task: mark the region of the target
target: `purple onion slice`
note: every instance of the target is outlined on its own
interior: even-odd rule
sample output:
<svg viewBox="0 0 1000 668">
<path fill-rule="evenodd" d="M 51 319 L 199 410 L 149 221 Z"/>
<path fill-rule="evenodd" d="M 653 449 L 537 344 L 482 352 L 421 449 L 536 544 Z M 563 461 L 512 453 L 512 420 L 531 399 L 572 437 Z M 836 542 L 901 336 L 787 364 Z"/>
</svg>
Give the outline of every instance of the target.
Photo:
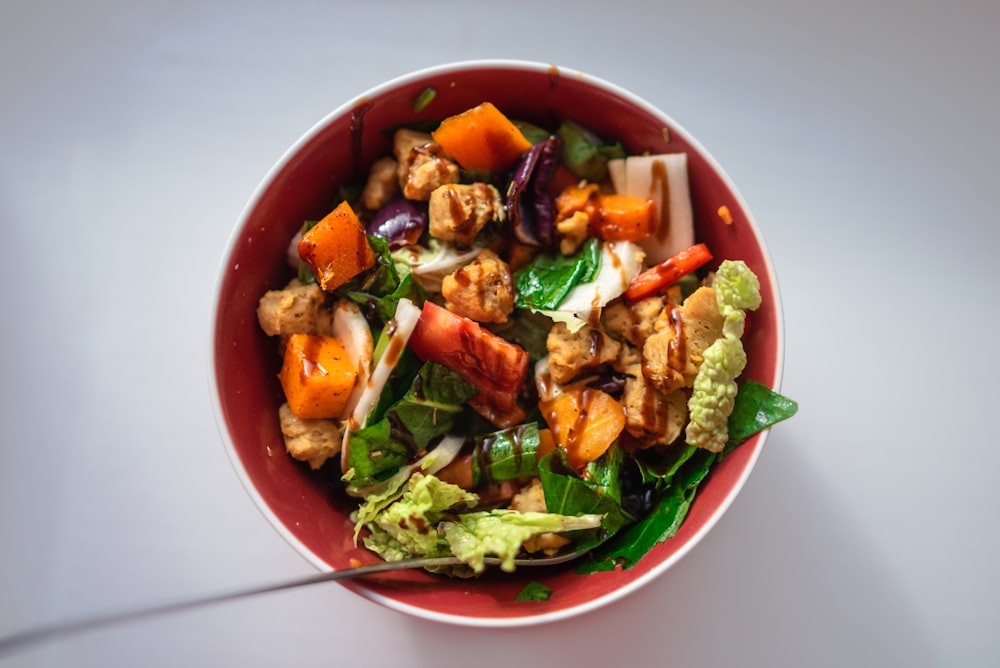
<svg viewBox="0 0 1000 668">
<path fill-rule="evenodd" d="M 417 243 L 428 224 L 428 210 L 426 202 L 415 202 L 402 197 L 398 197 L 389 201 L 377 211 L 366 227 L 368 234 L 384 238 L 392 251 L 401 247 Z"/>
<path fill-rule="evenodd" d="M 507 211 L 512 223 L 515 235 L 520 242 L 535 246 L 544 246 L 550 244 L 553 238 L 555 213 L 553 199 L 546 190 L 558 165 L 562 141 L 555 137 L 550 137 L 545 140 L 537 143 L 523 155 L 513 173 L 507 196 Z"/>
</svg>

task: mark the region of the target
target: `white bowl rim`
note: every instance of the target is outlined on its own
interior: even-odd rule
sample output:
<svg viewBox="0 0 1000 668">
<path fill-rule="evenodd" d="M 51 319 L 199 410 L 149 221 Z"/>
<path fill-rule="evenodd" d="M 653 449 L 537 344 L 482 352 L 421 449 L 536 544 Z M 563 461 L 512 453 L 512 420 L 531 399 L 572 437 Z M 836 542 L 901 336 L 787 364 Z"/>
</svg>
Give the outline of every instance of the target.
<svg viewBox="0 0 1000 668">
<path fill-rule="evenodd" d="M 262 179 L 244 207 L 228 239 L 215 281 L 211 312 L 208 357 L 210 394 L 217 427 L 230 462 L 242 485 L 272 528 L 302 556 L 320 571 L 332 571 L 328 564 L 293 534 L 275 514 L 253 484 L 239 457 L 225 422 L 219 391 L 215 346 L 215 333 L 223 283 L 242 230 L 271 182 L 310 141 L 335 119 L 350 112 L 359 100 L 370 99 L 416 80 L 476 69 L 510 69 L 533 73 L 558 71 L 560 75 L 580 78 L 625 100 L 653 116 L 665 120 L 672 133 L 681 136 L 719 176 L 734 196 L 756 238 L 765 264 L 777 322 L 775 346 L 776 362 L 774 391 L 780 391 L 784 367 L 784 318 L 778 283 L 769 250 L 749 206 L 728 174 L 708 151 L 671 116 L 632 92 L 606 80 L 569 68 L 539 61 L 508 59 L 474 59 L 451 62 L 415 70 L 388 80 L 353 97 L 323 117 L 290 146 Z M 757 447 L 737 481 L 701 528 L 676 552 L 641 576 L 621 587 L 589 601 L 548 613 L 495 618 L 472 617 L 441 613 L 404 603 L 362 587 L 352 588 L 359 595 L 387 608 L 432 621 L 462 626 L 485 628 L 515 627 L 563 620 L 590 612 L 622 599 L 664 573 L 690 552 L 715 526 L 742 490 L 757 464 L 770 431 L 766 429 L 760 433 Z"/>
</svg>

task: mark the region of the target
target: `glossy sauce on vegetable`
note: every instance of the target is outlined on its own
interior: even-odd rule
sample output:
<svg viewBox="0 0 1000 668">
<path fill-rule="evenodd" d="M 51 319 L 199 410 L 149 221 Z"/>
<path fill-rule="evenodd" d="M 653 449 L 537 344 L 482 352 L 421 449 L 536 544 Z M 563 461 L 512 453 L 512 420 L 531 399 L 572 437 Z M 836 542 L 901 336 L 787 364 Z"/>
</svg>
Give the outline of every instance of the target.
<svg viewBox="0 0 1000 668">
<path fill-rule="evenodd" d="M 362 164 L 362 148 L 364 125 L 364 117 L 369 110 L 374 106 L 371 100 L 365 98 L 360 100 L 351 111 L 350 123 L 349 128 L 351 149 L 352 165 L 355 179 L 360 178 L 364 171 L 364 167 Z"/>
<path fill-rule="evenodd" d="M 505 433 L 499 432 L 485 435 L 478 441 L 475 453 L 476 461 L 480 474 L 480 478 L 476 481 L 477 485 L 491 485 L 499 481 L 494 480 L 492 475 L 493 451 L 494 447 L 503 436 L 510 437 L 512 453 L 515 461 L 515 469 L 521 469 L 524 452 L 520 429 L 512 429 Z"/>
<path fill-rule="evenodd" d="M 389 344 L 385 350 L 385 362 L 394 367 L 399 358 L 403 353 L 403 349 L 406 348 L 406 342 L 403 337 L 399 334 L 398 327 L 395 320 L 390 320 L 386 324 L 386 333 L 389 337 Z"/>
<path fill-rule="evenodd" d="M 302 353 L 302 360 L 301 375 L 304 379 L 310 376 L 317 371 L 326 376 L 326 371 L 318 361 L 321 347 L 321 340 L 317 338 L 309 338 L 304 346 Z"/>
<path fill-rule="evenodd" d="M 660 197 L 659 223 L 655 234 L 658 241 L 665 243 L 669 237 L 671 225 L 670 208 L 671 196 L 666 164 L 663 160 L 653 160 L 651 167 L 651 181 L 649 197 L 655 200 L 658 188 Z"/>
<path fill-rule="evenodd" d="M 670 367 L 676 369 L 680 370 L 684 368 L 687 355 L 687 343 L 684 334 L 683 321 L 680 309 L 672 304 L 668 304 L 668 320 L 669 324 L 673 329 L 674 335 L 668 345 L 668 362 Z"/>
<path fill-rule="evenodd" d="M 572 453 L 578 449 L 584 436 L 589 414 L 589 408 L 596 391 L 588 387 L 580 393 L 580 399 L 579 410 L 575 422 L 566 435 L 565 445 L 567 450 Z"/>
</svg>

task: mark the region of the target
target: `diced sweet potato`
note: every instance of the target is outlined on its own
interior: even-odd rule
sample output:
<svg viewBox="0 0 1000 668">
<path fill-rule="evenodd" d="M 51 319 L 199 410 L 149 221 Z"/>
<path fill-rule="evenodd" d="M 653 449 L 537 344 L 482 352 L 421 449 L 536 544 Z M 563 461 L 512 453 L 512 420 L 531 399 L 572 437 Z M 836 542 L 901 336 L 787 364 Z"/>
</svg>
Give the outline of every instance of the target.
<svg viewBox="0 0 1000 668">
<path fill-rule="evenodd" d="M 504 114 L 491 103 L 486 102 L 459 114 L 444 119 L 432 134 L 435 141 L 454 158 L 457 163 L 466 169 L 496 171 L 508 169 L 532 144 Z"/>
<path fill-rule="evenodd" d="M 344 412 L 357 378 L 356 363 L 350 357 L 340 340 L 334 337 L 302 334 L 293 334 L 288 339 L 285 349 L 283 365 L 279 377 L 289 407 L 296 417 L 307 419 L 336 418 Z"/>
<path fill-rule="evenodd" d="M 556 207 L 559 221 L 568 220 L 579 211 L 587 214 L 589 234 L 608 241 L 639 241 L 648 237 L 656 228 L 658 217 L 655 202 L 651 199 L 635 196 L 599 192 L 597 184 L 589 183 L 583 186 L 574 184 L 562 189 L 556 199 Z"/>
<path fill-rule="evenodd" d="M 540 402 L 539 406 L 551 431 L 552 438 L 557 446 L 564 448 L 567 452 L 569 463 L 577 469 L 581 469 L 602 455 L 618 437 L 625 426 L 625 414 L 622 405 L 610 395 L 602 391 L 583 386 L 571 386 L 552 399 Z"/>
<path fill-rule="evenodd" d="M 634 196 L 615 194 L 601 194 L 596 197 L 596 204 L 589 221 L 593 235 L 608 241 L 639 241 L 649 236 L 655 230 L 658 219 L 655 203 L 651 199 Z"/>
<path fill-rule="evenodd" d="M 348 202 L 344 201 L 302 236 L 298 247 L 299 255 L 312 269 L 320 285 L 324 290 L 332 291 L 363 271 L 375 265 L 376 257 L 368 242 L 365 228 Z"/>
</svg>

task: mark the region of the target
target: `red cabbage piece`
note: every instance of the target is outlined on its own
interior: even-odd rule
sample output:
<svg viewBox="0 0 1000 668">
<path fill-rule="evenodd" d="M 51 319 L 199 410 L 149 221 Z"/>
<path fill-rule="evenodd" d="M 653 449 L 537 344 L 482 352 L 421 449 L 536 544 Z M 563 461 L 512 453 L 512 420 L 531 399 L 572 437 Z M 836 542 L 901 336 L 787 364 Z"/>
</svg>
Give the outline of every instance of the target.
<svg viewBox="0 0 1000 668">
<path fill-rule="evenodd" d="M 376 212 L 366 227 L 368 234 L 385 238 L 391 250 L 395 250 L 403 246 L 416 244 L 419 240 L 428 223 L 428 210 L 426 202 L 415 202 L 402 197 L 398 197 L 389 201 Z"/>
<path fill-rule="evenodd" d="M 553 238 L 555 213 L 553 200 L 547 190 L 552 177 L 559 163 L 562 141 L 556 137 L 551 137 L 537 143 L 523 155 L 513 173 L 507 196 L 507 211 L 512 223 L 515 235 L 520 242 L 535 246 L 544 246 L 550 244 Z"/>
</svg>

